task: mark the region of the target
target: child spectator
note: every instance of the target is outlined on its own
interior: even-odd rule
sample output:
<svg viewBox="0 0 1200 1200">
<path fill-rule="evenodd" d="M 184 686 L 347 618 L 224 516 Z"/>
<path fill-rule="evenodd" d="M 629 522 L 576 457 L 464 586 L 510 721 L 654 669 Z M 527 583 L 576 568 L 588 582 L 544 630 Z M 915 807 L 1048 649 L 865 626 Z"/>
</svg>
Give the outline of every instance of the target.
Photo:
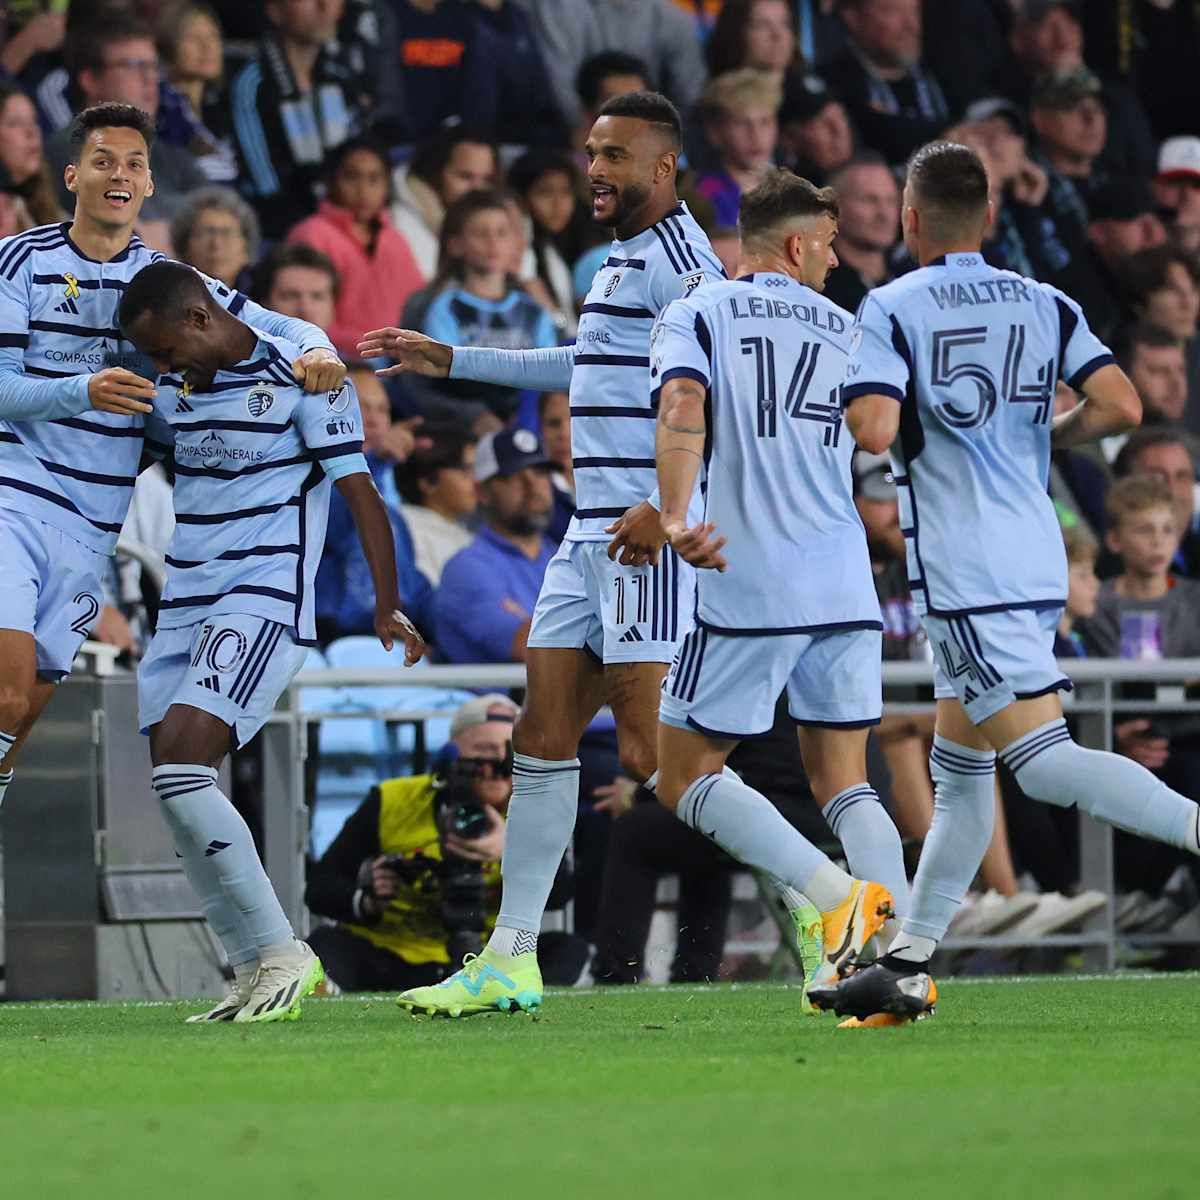
<svg viewBox="0 0 1200 1200">
<path fill-rule="evenodd" d="M 21 197 L 34 226 L 61 221 L 64 215 L 57 198 L 56 187 L 43 154 L 43 140 L 35 106 L 22 90 L 14 84 L 0 80 L 0 166 L 8 174 L 10 192 Z"/>
<path fill-rule="evenodd" d="M 1142 474 L 1157 475 L 1170 489 L 1173 498 L 1180 540 L 1172 566 L 1173 573 L 1191 578 L 1200 578 L 1200 515 L 1197 492 L 1197 462 L 1192 440 L 1182 429 L 1166 425 L 1139 428 L 1134 431 L 1116 458 L 1113 469 L 1118 478 Z"/>
<path fill-rule="evenodd" d="M 1054 650 L 1055 657 L 1085 657 L 1087 653 L 1086 645 L 1081 634 L 1075 627 L 1077 621 L 1087 621 L 1095 615 L 1100 587 L 1095 568 L 1099 550 L 1098 543 L 1082 525 L 1077 521 L 1062 528 L 1068 566 L 1068 590 L 1065 607 L 1055 635 Z"/>
<path fill-rule="evenodd" d="M 326 332 L 332 327 L 339 281 L 336 269 L 327 256 L 303 243 L 292 243 L 275 248 L 256 271 L 252 295 L 259 303 L 282 314 L 306 320 Z"/>
<path fill-rule="evenodd" d="M 189 150 L 209 181 L 232 184 L 238 179 L 237 159 L 230 136 L 228 99 L 220 85 L 224 69 L 223 33 L 217 16 L 207 4 L 188 2 L 168 13 L 158 42 L 166 77 L 161 81 L 157 129 L 159 142 Z"/>
<path fill-rule="evenodd" d="M 438 270 L 439 241 L 446 209 L 467 192 L 495 186 L 498 168 L 495 150 L 486 137 L 460 126 L 440 133 L 417 147 L 409 161 L 393 173 L 394 199 L 391 210 L 392 223 L 408 243 L 424 278 L 432 278 Z"/>
<path fill-rule="evenodd" d="M 414 450 L 403 470 L 397 473 L 397 483 L 403 499 L 402 514 L 412 535 L 417 567 L 436 588 L 439 584 L 445 563 L 473 540 L 467 524 L 478 508 L 474 478 L 475 438 L 468 430 L 455 425 L 422 427 L 427 444 Z"/>
<path fill-rule="evenodd" d="M 448 345 L 525 349 L 550 347 L 558 344 L 557 330 L 549 314 L 517 286 L 510 270 L 517 233 L 502 196 L 494 192 L 470 192 L 451 205 L 443 225 L 440 267 L 432 299 L 420 325 L 426 334 Z M 519 393 L 509 388 L 472 385 L 470 394 L 485 403 L 500 420 L 508 420 L 518 408 Z"/>
<path fill-rule="evenodd" d="M 251 265 L 257 258 L 260 241 L 259 224 L 255 212 L 237 193 L 222 185 L 214 184 L 191 193 L 171 225 L 171 240 L 178 258 L 237 290 L 247 290 L 250 283 Z"/>
<path fill-rule="evenodd" d="M 736 228 L 741 194 L 756 185 L 764 172 L 771 164 L 778 135 L 778 113 L 783 95 L 781 82 L 770 73 L 748 67 L 718 77 L 708 85 L 701 98 L 705 135 L 717 154 L 719 170 L 700 175 L 695 190 L 713 204 L 717 225 L 724 228 Z"/>
<path fill-rule="evenodd" d="M 384 150 L 362 139 L 344 143 L 331 156 L 327 164 L 328 198 L 321 202 L 316 213 L 292 228 L 287 241 L 305 243 L 326 254 L 335 265 L 340 281 L 333 325 L 328 332 L 337 349 L 350 354 L 364 331 L 395 323 L 409 297 L 422 283 L 421 271 L 405 239 L 394 229 L 387 212 L 389 200 L 389 168 Z"/>
</svg>

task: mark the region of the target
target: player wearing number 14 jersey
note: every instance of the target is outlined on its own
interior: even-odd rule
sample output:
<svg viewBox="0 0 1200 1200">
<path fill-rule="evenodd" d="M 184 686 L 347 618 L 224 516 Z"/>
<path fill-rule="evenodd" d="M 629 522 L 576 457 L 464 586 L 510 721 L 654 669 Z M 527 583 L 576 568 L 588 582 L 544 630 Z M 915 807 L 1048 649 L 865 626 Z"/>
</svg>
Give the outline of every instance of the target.
<svg viewBox="0 0 1200 1200">
<path fill-rule="evenodd" d="M 986 265 L 979 248 L 992 218 L 986 171 L 966 146 L 942 142 L 922 147 L 909 164 L 903 211 L 905 240 L 922 268 L 868 294 L 857 314 L 843 392 L 848 424 L 860 445 L 872 452 L 892 451 L 911 587 L 934 652 L 937 722 L 930 762 L 937 795 L 933 823 L 925 841 L 908 914 L 886 957 L 837 986 L 810 991 L 814 1003 L 857 1018 L 922 1016 L 937 994 L 925 968 L 979 866 L 992 831 L 994 766 L 997 751 L 1028 796 L 1081 810 L 1124 829 L 1200 854 L 1200 809 L 1132 760 L 1076 746 L 1064 721 L 1058 691 L 1070 687 L 1052 656 L 1053 635 L 1065 602 L 1068 578 L 1062 539 L 1047 486 L 1051 450 L 1125 431 L 1141 419 L 1137 394 L 1104 345 L 1091 332 L 1077 304 L 1052 287 Z M 1088 403 L 1055 418 L 1052 402 L 1059 379 L 1084 392 Z"/>
</svg>

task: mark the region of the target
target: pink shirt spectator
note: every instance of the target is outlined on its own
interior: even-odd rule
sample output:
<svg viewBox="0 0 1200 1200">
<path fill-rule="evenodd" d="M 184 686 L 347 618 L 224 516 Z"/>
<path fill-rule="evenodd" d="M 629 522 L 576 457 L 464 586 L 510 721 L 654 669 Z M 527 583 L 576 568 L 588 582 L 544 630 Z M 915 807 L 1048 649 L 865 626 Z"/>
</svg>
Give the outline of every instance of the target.
<svg viewBox="0 0 1200 1200">
<path fill-rule="evenodd" d="M 326 331 L 336 347 L 345 354 L 356 355 L 355 347 L 364 332 L 397 323 L 407 298 L 425 283 L 425 279 L 405 239 L 394 227 L 386 214 L 381 214 L 372 248 L 369 252 L 354 234 L 354 220 L 350 211 L 326 200 L 320 204 L 316 213 L 295 225 L 287 235 L 288 242 L 304 242 L 328 256 L 336 266 L 340 282 L 333 326 Z"/>
</svg>

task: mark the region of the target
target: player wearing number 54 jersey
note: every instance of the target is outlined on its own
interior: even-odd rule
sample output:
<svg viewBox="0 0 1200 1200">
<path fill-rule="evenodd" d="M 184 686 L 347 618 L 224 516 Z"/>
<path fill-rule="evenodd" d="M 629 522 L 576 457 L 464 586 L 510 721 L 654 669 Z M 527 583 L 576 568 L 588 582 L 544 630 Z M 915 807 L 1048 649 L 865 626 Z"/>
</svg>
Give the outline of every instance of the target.
<svg viewBox="0 0 1200 1200">
<path fill-rule="evenodd" d="M 850 493 L 852 441 L 843 425 L 840 396 L 851 317 L 819 294 L 833 265 L 838 209 L 835 196 L 779 169 L 742 197 L 740 216 L 741 256 L 737 280 L 711 285 L 667 307 L 653 331 L 651 373 L 661 392 L 656 441 L 663 525 L 672 545 L 697 571 L 696 625 L 680 645 L 660 699 L 658 798 L 688 824 L 748 864 L 780 880 L 801 936 L 811 930 L 804 966 L 809 981 L 847 968 L 893 907 L 903 913 L 907 890 L 899 835 L 867 780 L 865 754 L 869 727 L 881 719 L 881 624 L 864 529 Z M 815 797 L 844 848 L 853 879 L 786 823 L 768 800 L 722 769 L 736 742 L 771 729 L 777 697 L 785 689 Z M 706 485 L 703 519 L 689 523 L 688 505 L 698 475 Z"/>
<path fill-rule="evenodd" d="M 161 376 L 156 402 L 155 440 L 171 444 L 177 477 L 174 492 L 176 527 L 167 551 L 167 577 L 157 631 L 139 670 L 140 725 L 150 736 L 154 786 L 184 867 L 237 974 L 232 994 L 200 1019 L 250 1021 L 276 1020 L 298 1015 L 300 1001 L 322 978 L 319 961 L 297 941 L 266 876 L 244 822 L 216 786 L 217 771 L 226 754 L 253 736 L 299 668 L 315 636 L 311 595 L 324 541 L 331 486 L 336 486 L 352 512 L 376 588 L 376 633 L 389 650 L 394 638 L 403 638 L 410 663 L 421 652 L 420 638 L 399 612 L 391 525 L 362 455 L 362 419 L 351 383 L 317 396 L 304 393 L 290 375 L 295 346 L 257 332 L 215 303 L 198 272 L 180 263 L 160 262 L 134 277 L 120 302 L 122 332 L 154 363 Z"/>
<path fill-rule="evenodd" d="M 1078 747 L 1067 730 L 1058 691 L 1067 686 L 1052 655 L 1052 640 L 1067 594 L 1067 562 L 1047 483 L 1051 446 L 1067 446 L 1124 431 L 1140 421 L 1141 406 L 1131 383 L 1089 329 L 1078 305 L 1053 288 L 988 266 L 979 251 L 992 214 L 984 165 L 968 147 L 940 141 L 921 148 L 909 164 L 903 208 L 904 238 L 920 269 L 869 294 L 858 311 L 843 392 L 849 426 L 862 446 L 875 453 L 891 448 L 908 551 L 909 578 L 935 657 L 936 730 L 930 763 L 936 790 L 935 812 L 915 880 L 910 911 L 886 958 L 836 987 L 810 992 L 816 1003 L 856 1017 L 919 1016 L 929 1009 L 936 994 L 925 968 L 978 867 L 991 835 L 996 751 L 1029 796 L 1063 806 L 1073 806 L 1123 828 L 1200 854 L 1200 808 L 1127 758 Z M 1083 392 L 1088 402 L 1059 417 L 1052 412 L 1059 380 Z"/>
</svg>

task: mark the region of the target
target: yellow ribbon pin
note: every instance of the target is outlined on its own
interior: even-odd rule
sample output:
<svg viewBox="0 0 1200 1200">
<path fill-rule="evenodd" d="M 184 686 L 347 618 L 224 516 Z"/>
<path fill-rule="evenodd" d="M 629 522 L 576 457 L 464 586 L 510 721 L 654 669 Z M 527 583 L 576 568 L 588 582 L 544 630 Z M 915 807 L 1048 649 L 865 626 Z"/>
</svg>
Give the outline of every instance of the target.
<svg viewBox="0 0 1200 1200">
<path fill-rule="evenodd" d="M 76 299 L 80 298 L 80 292 L 79 283 L 77 277 L 70 273 L 65 273 L 63 277 L 66 287 L 65 296 L 70 299 Z"/>
<path fill-rule="evenodd" d="M 186 378 L 181 382 L 181 386 L 177 389 L 177 393 L 180 398 L 187 398 L 192 393 L 192 387 Z"/>
</svg>

